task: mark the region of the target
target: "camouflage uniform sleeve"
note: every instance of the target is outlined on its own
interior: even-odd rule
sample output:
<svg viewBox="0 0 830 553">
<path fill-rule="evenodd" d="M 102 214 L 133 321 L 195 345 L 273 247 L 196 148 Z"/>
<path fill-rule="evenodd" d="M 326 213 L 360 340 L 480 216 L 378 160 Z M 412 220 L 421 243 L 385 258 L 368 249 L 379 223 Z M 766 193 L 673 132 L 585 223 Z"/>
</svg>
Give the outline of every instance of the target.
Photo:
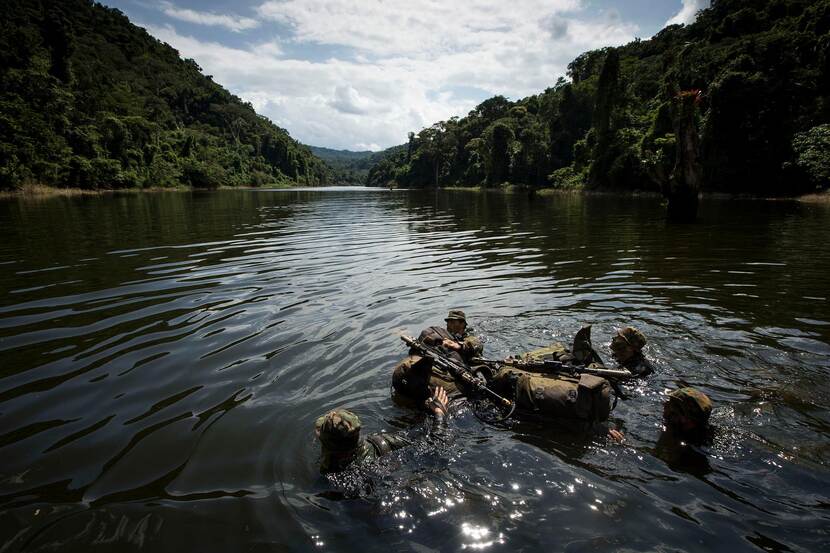
<svg viewBox="0 0 830 553">
<path fill-rule="evenodd" d="M 385 434 L 386 440 L 390 448 L 390 451 L 402 448 L 407 446 L 411 444 L 411 442 L 402 436 L 398 434 L 393 433 Z"/>
<path fill-rule="evenodd" d="M 474 357 L 478 357 L 482 355 L 483 351 L 483 345 L 477 337 L 473 336 L 468 336 L 464 338 L 462 345 L 462 354 L 464 359 L 468 361 Z"/>
<path fill-rule="evenodd" d="M 411 442 L 399 434 L 393 433 L 387 433 L 376 433 L 372 434 L 366 438 L 366 441 L 372 445 L 378 457 L 387 454 L 392 451 L 405 447 L 411 444 Z"/>
</svg>

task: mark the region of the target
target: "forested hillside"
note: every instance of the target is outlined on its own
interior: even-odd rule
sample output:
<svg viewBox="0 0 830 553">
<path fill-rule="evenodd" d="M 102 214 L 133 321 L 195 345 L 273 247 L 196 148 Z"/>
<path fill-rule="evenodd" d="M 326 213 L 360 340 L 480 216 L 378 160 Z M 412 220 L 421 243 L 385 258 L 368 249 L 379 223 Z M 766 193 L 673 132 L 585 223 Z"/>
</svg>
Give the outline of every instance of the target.
<svg viewBox="0 0 830 553">
<path fill-rule="evenodd" d="M 669 26 L 651 39 L 584 53 L 568 65 L 568 76 L 540 94 L 515 101 L 499 96 L 486 100 L 465 117 L 443 121 L 410 136 L 406 145 L 389 149 L 369 173 L 368 184 L 382 187 L 391 181 L 403 186 L 498 185 L 509 183 L 540 187 L 634 190 L 659 190 L 665 187 L 675 165 L 677 128 L 684 117 L 690 117 L 699 139 L 697 150 L 704 191 L 788 196 L 830 186 L 830 0 L 715 0 L 690 26 Z"/>
<path fill-rule="evenodd" d="M 363 151 L 339 150 L 314 146 L 309 146 L 312 153 L 327 163 L 335 172 L 334 180 L 337 184 L 366 185 L 369 169 L 378 161 L 378 154 L 369 150 Z"/>
<path fill-rule="evenodd" d="M 308 149 L 203 73 L 195 61 L 181 59 L 178 52 L 129 22 L 122 13 L 87 0 L 4 0 L 0 5 L 0 189 L 13 189 L 29 182 L 61 187 L 110 188 L 187 185 L 201 187 L 287 183 L 314 185 L 328 181 L 330 169 Z"/>
</svg>

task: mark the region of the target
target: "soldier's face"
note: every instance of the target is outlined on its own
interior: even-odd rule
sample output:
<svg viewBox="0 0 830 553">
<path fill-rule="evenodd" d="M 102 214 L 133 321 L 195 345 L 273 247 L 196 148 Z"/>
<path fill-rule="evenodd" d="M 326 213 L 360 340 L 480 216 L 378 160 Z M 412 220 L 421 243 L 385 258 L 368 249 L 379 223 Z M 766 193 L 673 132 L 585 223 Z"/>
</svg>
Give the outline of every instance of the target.
<svg viewBox="0 0 830 553">
<path fill-rule="evenodd" d="M 695 431 L 698 429 L 698 425 L 696 421 L 675 409 L 669 408 L 669 403 L 665 402 L 663 412 L 664 424 L 668 430 L 669 429 L 680 432 L 690 433 Z"/>
<path fill-rule="evenodd" d="M 447 330 L 452 334 L 462 334 L 466 326 L 464 322 L 459 320 L 452 319 L 447 321 Z"/>
<path fill-rule="evenodd" d="M 623 337 L 618 334 L 612 338 L 610 346 L 613 357 L 620 362 L 624 362 L 631 358 L 635 351 L 633 347 L 631 347 Z"/>
</svg>

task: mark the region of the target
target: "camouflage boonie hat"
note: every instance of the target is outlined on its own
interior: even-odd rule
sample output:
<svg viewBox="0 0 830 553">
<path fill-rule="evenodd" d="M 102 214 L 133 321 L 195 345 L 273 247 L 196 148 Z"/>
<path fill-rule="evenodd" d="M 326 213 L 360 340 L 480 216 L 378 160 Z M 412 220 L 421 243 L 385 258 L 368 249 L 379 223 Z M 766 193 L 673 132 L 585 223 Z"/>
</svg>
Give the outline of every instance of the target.
<svg viewBox="0 0 830 553">
<path fill-rule="evenodd" d="M 466 317 L 464 311 L 460 310 L 450 310 L 448 315 L 445 319 L 445 321 L 454 320 L 460 320 L 466 324 Z"/>
<path fill-rule="evenodd" d="M 669 412 L 685 416 L 702 424 L 708 422 L 712 409 L 712 403 L 708 396 L 696 389 L 689 387 L 685 387 L 674 391 L 669 394 L 666 408 Z"/>
<path fill-rule="evenodd" d="M 316 419 L 315 428 L 324 450 L 332 451 L 345 452 L 352 450 L 358 445 L 361 426 L 358 416 L 350 411 L 343 409 L 339 409 L 330 412 Z"/>
<path fill-rule="evenodd" d="M 629 345 L 636 349 L 641 350 L 646 345 L 647 341 L 645 335 L 640 331 L 633 327 L 628 326 L 618 331 L 618 335 L 622 337 Z"/>
</svg>

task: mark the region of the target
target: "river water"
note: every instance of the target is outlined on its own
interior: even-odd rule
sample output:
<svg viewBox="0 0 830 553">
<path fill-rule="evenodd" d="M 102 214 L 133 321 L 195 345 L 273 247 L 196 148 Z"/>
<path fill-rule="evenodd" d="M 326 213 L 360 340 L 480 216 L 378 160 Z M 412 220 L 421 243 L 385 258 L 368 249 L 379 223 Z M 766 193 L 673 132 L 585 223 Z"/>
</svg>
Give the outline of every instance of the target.
<svg viewBox="0 0 830 553">
<path fill-rule="evenodd" d="M 667 226 L 657 199 L 340 189 L 156 194 L 2 201 L 0 214 L 0 551 L 397 551 L 518 550 L 827 551 L 830 514 L 830 248 L 830 206 L 787 202 L 705 200 L 698 225 Z M 630 397 L 612 412 L 612 424 L 627 435 L 619 446 L 598 435 L 520 424 L 498 427 L 483 423 L 462 406 L 441 435 L 427 435 L 421 415 L 390 398 L 391 368 L 406 352 L 396 332 L 416 333 L 457 307 L 465 309 L 490 358 L 569 339 L 583 323 L 592 323 L 595 346 L 610 360 L 607 342 L 614 329 L 631 323 L 645 331 L 657 374 L 626 387 Z M 405 432 L 416 445 L 333 479 L 320 476 L 313 422 L 323 412 L 343 405 L 359 414 L 367 431 Z M 693 384 L 714 399 L 715 441 L 703 449 L 661 447 L 661 403 L 667 390 Z"/>
</svg>

